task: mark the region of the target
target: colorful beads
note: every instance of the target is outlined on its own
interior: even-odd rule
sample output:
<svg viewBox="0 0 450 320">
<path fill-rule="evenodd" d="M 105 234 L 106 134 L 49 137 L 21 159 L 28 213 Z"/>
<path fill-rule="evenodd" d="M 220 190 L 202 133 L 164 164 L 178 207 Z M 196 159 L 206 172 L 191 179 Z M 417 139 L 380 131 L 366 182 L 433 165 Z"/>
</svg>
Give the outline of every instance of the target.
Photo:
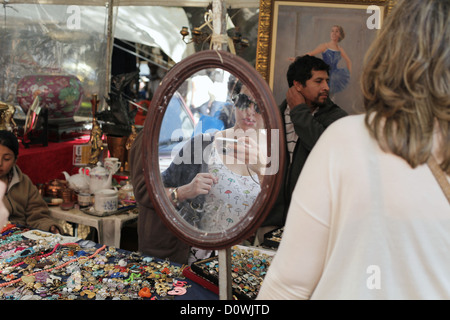
<svg viewBox="0 0 450 320">
<path fill-rule="evenodd" d="M 25 241 L 19 234 L 14 241 L 21 241 L 21 246 L 17 246 L 14 250 L 0 252 L 0 299 L 42 299 L 55 300 L 94 299 L 98 300 L 113 299 L 160 299 L 166 297 L 170 292 L 174 295 L 185 294 L 188 287 L 187 282 L 175 278 L 182 276 L 183 267 L 173 265 L 167 261 L 157 261 L 150 257 L 144 257 L 138 253 L 122 251 L 112 247 L 82 247 L 78 244 L 55 244 L 49 239 L 29 242 L 25 246 Z"/>
<path fill-rule="evenodd" d="M 149 298 L 151 297 L 151 293 L 149 288 L 147 287 L 142 288 L 139 292 L 139 296 L 143 298 Z"/>
</svg>

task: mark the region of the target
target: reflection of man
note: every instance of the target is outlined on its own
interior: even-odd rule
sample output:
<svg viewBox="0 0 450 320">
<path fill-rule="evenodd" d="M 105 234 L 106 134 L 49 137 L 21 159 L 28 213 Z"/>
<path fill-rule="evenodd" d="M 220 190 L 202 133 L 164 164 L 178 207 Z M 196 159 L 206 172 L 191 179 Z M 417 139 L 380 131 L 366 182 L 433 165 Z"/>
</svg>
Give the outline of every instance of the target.
<svg viewBox="0 0 450 320">
<path fill-rule="evenodd" d="M 347 113 L 329 99 L 329 66 L 321 59 L 307 55 L 298 58 L 289 66 L 287 77 L 289 88 L 286 94 L 286 100 L 279 106 L 285 127 L 287 156 L 286 163 L 286 169 L 284 173 L 284 182 L 281 188 L 277 201 L 262 226 L 267 226 L 267 229 L 284 226 L 287 212 L 291 199 L 293 189 L 310 152 L 325 129 L 335 121 L 347 115 Z"/>
</svg>

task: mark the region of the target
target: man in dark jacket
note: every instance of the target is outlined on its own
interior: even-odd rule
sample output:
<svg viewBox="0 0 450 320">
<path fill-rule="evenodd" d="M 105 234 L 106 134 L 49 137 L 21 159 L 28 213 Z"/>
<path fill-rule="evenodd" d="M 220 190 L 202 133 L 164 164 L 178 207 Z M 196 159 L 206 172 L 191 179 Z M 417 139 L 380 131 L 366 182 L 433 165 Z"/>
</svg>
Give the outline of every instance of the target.
<svg viewBox="0 0 450 320">
<path fill-rule="evenodd" d="M 296 59 L 290 66 L 287 73 L 287 78 L 289 86 L 285 101 L 279 106 L 283 121 L 286 137 L 286 147 L 287 153 L 284 175 L 284 181 L 277 200 L 268 216 L 262 225 L 274 228 L 284 226 L 293 190 L 308 156 L 315 144 L 325 129 L 335 121 L 347 115 L 347 113 L 329 99 L 329 66 L 322 60 L 313 56 L 305 55 Z"/>
<path fill-rule="evenodd" d="M 138 204 L 139 211 L 138 222 L 138 251 L 146 255 L 163 259 L 168 259 L 173 262 L 181 264 L 186 264 L 188 260 L 190 246 L 175 236 L 166 226 L 158 215 L 148 193 L 153 191 L 147 189 L 145 179 L 142 157 L 143 152 L 142 147 L 143 129 L 138 135 L 132 146 L 130 155 L 131 173 L 131 180 L 133 185 L 135 197 Z"/>
</svg>

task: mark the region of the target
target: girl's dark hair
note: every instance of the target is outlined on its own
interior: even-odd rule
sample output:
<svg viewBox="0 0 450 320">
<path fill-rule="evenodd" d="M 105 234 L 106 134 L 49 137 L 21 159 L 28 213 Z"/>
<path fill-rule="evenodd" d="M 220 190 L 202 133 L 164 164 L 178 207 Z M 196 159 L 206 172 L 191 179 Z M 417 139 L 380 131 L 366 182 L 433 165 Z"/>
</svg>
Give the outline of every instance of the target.
<svg viewBox="0 0 450 320">
<path fill-rule="evenodd" d="M 12 150 L 14 154 L 16 159 L 17 159 L 19 151 L 19 145 L 17 137 L 11 132 L 6 130 L 0 130 L 0 145 L 7 147 L 11 150 Z"/>
<path fill-rule="evenodd" d="M 303 56 L 297 57 L 293 63 L 291 63 L 287 72 L 287 79 L 289 87 L 292 87 L 294 80 L 300 82 L 304 86 L 306 85 L 306 81 L 312 77 L 312 70 L 319 71 L 326 71 L 329 75 L 329 65 L 319 58 L 313 56 L 305 55 Z"/>
</svg>

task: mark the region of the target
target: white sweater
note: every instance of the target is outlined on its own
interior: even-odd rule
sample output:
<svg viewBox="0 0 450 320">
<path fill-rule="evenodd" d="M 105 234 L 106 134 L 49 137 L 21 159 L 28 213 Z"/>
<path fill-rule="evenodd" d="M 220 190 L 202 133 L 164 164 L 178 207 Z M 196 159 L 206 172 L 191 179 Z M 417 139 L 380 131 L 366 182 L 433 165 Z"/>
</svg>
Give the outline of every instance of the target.
<svg viewBox="0 0 450 320">
<path fill-rule="evenodd" d="M 413 169 L 400 157 L 383 152 L 365 127 L 363 115 L 344 117 L 334 123 L 325 131 L 312 151 L 301 174 L 293 195 L 281 244 L 265 278 L 258 299 L 450 299 L 450 206 L 428 166 L 422 165 Z"/>
</svg>

